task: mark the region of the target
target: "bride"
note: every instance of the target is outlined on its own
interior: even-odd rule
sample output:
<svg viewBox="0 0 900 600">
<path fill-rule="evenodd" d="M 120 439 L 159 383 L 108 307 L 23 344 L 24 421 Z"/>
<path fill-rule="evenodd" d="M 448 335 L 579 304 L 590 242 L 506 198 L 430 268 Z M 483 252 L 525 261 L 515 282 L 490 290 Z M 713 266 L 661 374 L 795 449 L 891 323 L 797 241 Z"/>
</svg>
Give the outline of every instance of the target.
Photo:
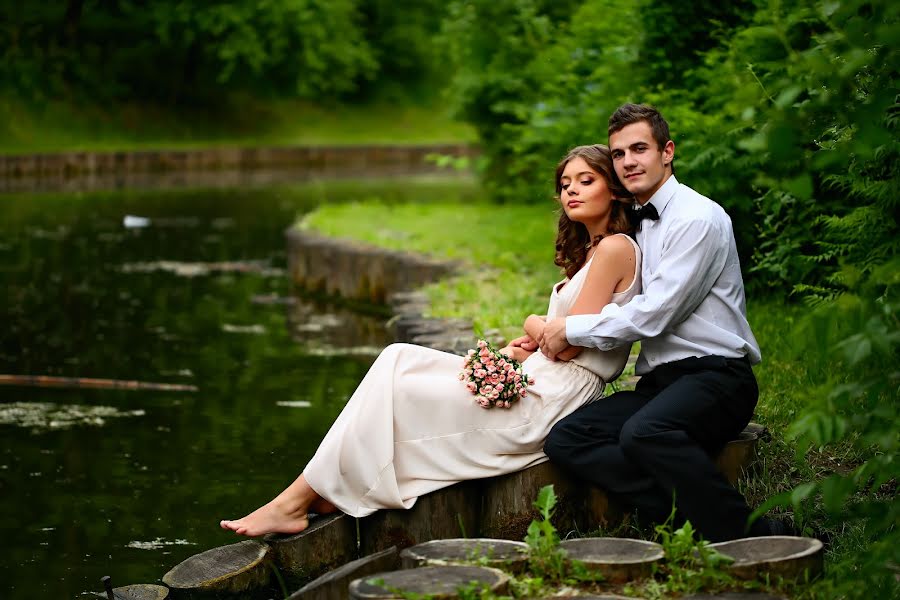
<svg viewBox="0 0 900 600">
<path fill-rule="evenodd" d="M 626 211 L 632 199 L 615 176 L 609 149 L 601 144 L 573 148 L 556 167 L 556 190 L 561 209 L 556 244 L 556 261 L 567 277 L 552 288 L 547 317 L 531 315 L 523 323 L 524 334 L 500 351 L 522 362 L 524 371 L 534 379 L 525 396 L 507 408 L 482 409 L 458 377 L 464 360 L 456 355 L 409 344 L 391 344 L 379 355 L 299 477 L 271 501 L 241 519 L 220 521 L 221 528 L 252 537 L 270 533 L 298 533 L 309 526 L 309 513 L 325 514 L 340 511 L 359 518 L 384 508 L 411 508 L 419 496 L 464 480 L 496 476 L 523 469 L 547 460 L 542 448 L 551 426 L 584 404 L 600 399 L 606 383 L 620 376 L 631 348 L 624 346 L 608 350 L 572 347 L 554 363 L 535 350 L 546 319 L 575 314 L 597 314 L 608 303 L 624 304 L 640 292 L 640 250 L 631 237 Z"/>
</svg>

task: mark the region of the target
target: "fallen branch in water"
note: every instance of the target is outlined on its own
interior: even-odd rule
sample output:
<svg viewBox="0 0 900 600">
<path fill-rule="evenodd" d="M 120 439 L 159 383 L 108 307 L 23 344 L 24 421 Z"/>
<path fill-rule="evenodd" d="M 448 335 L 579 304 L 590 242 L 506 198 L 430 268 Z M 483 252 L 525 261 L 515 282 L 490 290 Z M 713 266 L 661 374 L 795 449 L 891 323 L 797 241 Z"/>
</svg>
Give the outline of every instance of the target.
<svg viewBox="0 0 900 600">
<path fill-rule="evenodd" d="M 182 384 L 159 383 L 138 381 L 89 378 L 77 378 L 49 376 L 12 375 L 0 374 L 0 385 L 39 387 L 70 388 L 113 389 L 146 390 L 188 392 L 198 391 L 197 386 Z"/>
</svg>

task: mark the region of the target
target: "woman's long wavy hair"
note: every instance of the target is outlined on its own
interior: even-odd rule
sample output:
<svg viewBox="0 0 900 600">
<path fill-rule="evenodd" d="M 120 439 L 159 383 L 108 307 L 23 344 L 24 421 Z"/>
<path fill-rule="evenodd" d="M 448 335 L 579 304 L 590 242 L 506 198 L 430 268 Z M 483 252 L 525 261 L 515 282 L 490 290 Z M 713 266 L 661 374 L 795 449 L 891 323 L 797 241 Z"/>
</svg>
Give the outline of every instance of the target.
<svg viewBox="0 0 900 600">
<path fill-rule="evenodd" d="M 575 147 L 561 160 L 556 169 L 556 199 L 559 203 L 560 211 L 556 244 L 555 264 L 563 269 L 567 277 L 571 278 L 584 265 L 589 247 L 600 242 L 601 236 L 591 239 L 586 227 L 581 223 L 570 220 L 567 216 L 560 201 L 562 185 L 560 180 L 568 162 L 580 156 L 595 171 L 603 176 L 615 200 L 613 204 L 608 226 L 608 234 L 632 233 L 633 228 L 627 217 L 626 210 L 633 201 L 633 197 L 624 187 L 615 173 L 609 148 L 601 144 L 595 144 Z"/>
</svg>

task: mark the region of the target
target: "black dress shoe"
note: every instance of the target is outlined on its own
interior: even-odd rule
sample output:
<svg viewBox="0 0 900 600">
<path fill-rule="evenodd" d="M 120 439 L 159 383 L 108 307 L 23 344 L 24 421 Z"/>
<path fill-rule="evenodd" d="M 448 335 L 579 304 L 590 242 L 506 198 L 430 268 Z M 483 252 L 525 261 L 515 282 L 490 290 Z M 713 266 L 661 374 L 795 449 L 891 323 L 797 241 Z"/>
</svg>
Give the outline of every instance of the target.
<svg viewBox="0 0 900 600">
<path fill-rule="evenodd" d="M 801 532 L 789 522 L 784 520 L 772 518 L 764 518 L 765 524 L 768 528 L 770 532 L 768 535 L 775 536 L 802 536 Z"/>
</svg>

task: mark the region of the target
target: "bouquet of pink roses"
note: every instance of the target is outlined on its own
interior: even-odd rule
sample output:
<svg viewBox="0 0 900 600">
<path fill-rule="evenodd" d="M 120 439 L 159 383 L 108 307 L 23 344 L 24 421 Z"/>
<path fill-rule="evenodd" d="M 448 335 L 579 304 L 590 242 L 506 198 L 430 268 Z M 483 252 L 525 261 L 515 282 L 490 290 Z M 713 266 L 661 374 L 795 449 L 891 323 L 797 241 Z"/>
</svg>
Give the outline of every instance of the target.
<svg viewBox="0 0 900 600">
<path fill-rule="evenodd" d="M 521 363 L 514 359 L 503 354 L 484 339 L 480 339 L 475 349 L 470 349 L 465 357 L 463 369 L 458 378 L 465 383 L 466 387 L 475 397 L 476 402 L 484 408 L 498 407 L 509 408 L 513 402 L 527 395 L 526 387 L 534 383 L 533 378 L 523 372 Z"/>
</svg>

